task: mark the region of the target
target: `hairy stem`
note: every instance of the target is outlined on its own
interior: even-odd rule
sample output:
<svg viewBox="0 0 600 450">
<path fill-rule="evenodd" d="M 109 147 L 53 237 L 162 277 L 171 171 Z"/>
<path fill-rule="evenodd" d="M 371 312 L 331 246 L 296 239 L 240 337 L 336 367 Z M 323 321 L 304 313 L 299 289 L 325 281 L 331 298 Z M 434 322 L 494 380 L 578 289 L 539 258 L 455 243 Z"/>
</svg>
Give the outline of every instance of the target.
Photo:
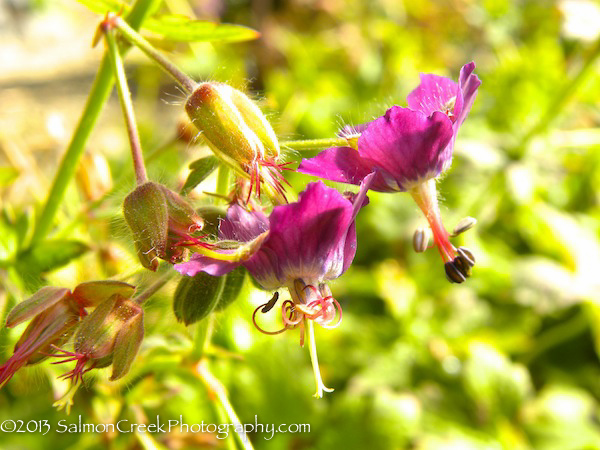
<svg viewBox="0 0 600 450">
<path fill-rule="evenodd" d="M 117 17 L 115 20 L 115 25 L 122 35 L 131 43 L 137 47 L 153 60 L 164 70 L 178 82 L 189 95 L 195 90 L 197 83 L 159 52 L 145 39 L 124 21 Z"/>
<path fill-rule="evenodd" d="M 140 185 L 147 181 L 147 175 L 143 157 L 142 149 L 136 122 L 131 96 L 126 77 L 122 59 L 119 53 L 113 30 L 106 30 L 105 36 L 114 74 L 116 77 L 116 83 L 120 102 L 126 125 L 131 149 L 133 163 L 137 184 Z"/>
<path fill-rule="evenodd" d="M 95 125 L 102 109 L 110 94 L 114 81 L 113 74 L 108 55 L 105 54 L 88 97 L 87 102 L 56 175 L 41 213 L 37 221 L 31 241 L 30 247 L 43 240 L 51 229 L 57 212 L 69 184 L 75 173 L 79 161 L 91 132 Z M 162 0 L 137 0 L 126 19 L 132 29 L 139 28 L 146 16 Z M 124 47 L 123 52 L 127 51 Z"/>
<path fill-rule="evenodd" d="M 162 289 L 167 282 L 174 276 L 176 272 L 169 268 L 166 272 L 153 283 L 145 289 L 138 295 L 133 298 L 140 305 L 141 305 L 155 294 L 161 289 Z"/>
<path fill-rule="evenodd" d="M 285 148 L 296 150 L 314 150 L 322 148 L 331 147 L 344 147 L 349 146 L 348 140 L 344 138 L 331 138 L 327 139 L 300 140 L 284 141 L 279 144 Z"/>
</svg>

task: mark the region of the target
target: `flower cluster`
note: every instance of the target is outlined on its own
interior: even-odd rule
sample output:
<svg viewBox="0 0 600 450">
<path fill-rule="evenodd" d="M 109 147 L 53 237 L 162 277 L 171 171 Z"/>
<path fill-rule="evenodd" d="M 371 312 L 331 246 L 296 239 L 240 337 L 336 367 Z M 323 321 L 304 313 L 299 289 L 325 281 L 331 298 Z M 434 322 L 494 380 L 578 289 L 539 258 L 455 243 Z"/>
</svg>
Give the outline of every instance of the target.
<svg viewBox="0 0 600 450">
<path fill-rule="evenodd" d="M 51 356 L 66 353 L 58 348 L 68 341 L 77 329 L 80 322 L 84 324 L 89 323 L 88 308 L 95 308 L 93 314 L 104 304 L 114 298 L 129 299 L 133 294 L 135 290 L 134 286 L 121 282 L 108 280 L 88 282 L 80 284 L 72 291 L 66 288 L 46 286 L 41 289 L 30 298 L 18 304 L 7 316 L 6 326 L 11 328 L 26 321 L 31 320 L 28 326 L 15 346 L 13 355 L 4 365 L 0 366 L 0 388 L 23 366 L 36 364 Z"/>
<path fill-rule="evenodd" d="M 450 281 L 460 283 L 469 277 L 476 258 L 467 248 L 453 246 L 449 238 L 473 226 L 474 219 L 465 219 L 451 235 L 443 226 L 437 199 L 436 179 L 450 167 L 456 135 L 471 109 L 480 83 L 473 62 L 462 67 L 458 82 L 434 75 L 421 75 L 421 84 L 408 95 L 408 107 L 393 106 L 381 117 L 357 127 L 346 127 L 340 132 L 346 146 L 329 148 L 313 158 L 303 160 L 297 171 L 334 181 L 359 185 L 358 192 L 343 194 L 319 181 L 309 183 L 294 203 L 288 203 L 285 190 L 280 148 L 276 135 L 257 105 L 241 92 L 223 83 L 194 83 L 184 109 L 214 154 L 237 175 L 236 186 L 214 238 L 204 231 L 205 220 L 184 198 L 162 185 L 147 179 L 138 142 L 131 141 L 138 185 L 124 200 L 123 215 L 131 230 L 139 260 L 144 267 L 156 272 L 160 259 L 167 261 L 183 276 L 222 277 L 243 266 L 264 290 L 276 291 L 271 299 L 255 309 L 251 319 L 260 332 L 272 335 L 298 328 L 301 347 L 307 341 L 316 383 L 316 398 L 333 389 L 326 388 L 320 374 L 313 325 L 334 329 L 342 322 L 342 308 L 326 283 L 341 276 L 351 266 L 357 250 L 356 215 L 368 202 L 367 191 L 409 192 L 425 216 Z M 83 375 L 91 369 L 112 366 L 111 381 L 124 375 L 132 364 L 145 333 L 140 296 L 133 300 L 134 287 L 118 282 L 94 282 L 78 285 L 74 290 L 46 287 L 19 305 L 8 316 L 7 327 L 32 319 L 16 346 L 14 354 L 0 369 L 0 387 L 20 368 L 54 355 L 56 363 L 75 362 L 74 368 L 63 375 L 80 385 Z M 429 247 L 428 231 L 418 229 L 413 242 L 417 252 Z M 282 325 L 276 330 L 266 329 L 263 316 L 273 311 Z M 202 304 L 202 317 L 214 309 L 219 300 L 216 296 Z M 261 202 L 261 185 L 274 206 L 267 215 Z M 223 295 L 225 277 L 212 284 L 215 295 Z M 74 336 L 73 351 L 61 349 Z M 280 295 L 290 296 L 280 302 Z"/>
<path fill-rule="evenodd" d="M 435 179 L 450 167 L 457 132 L 468 115 L 481 82 L 474 73 L 475 64 L 471 62 L 462 67 L 458 83 L 447 78 L 429 74 L 421 74 L 421 84 L 407 97 L 408 108 L 393 106 L 382 116 L 369 123 L 353 128 L 347 128 L 342 131 L 342 136 L 347 138 L 348 146 L 329 148 L 313 158 L 303 160 L 297 171 L 339 182 L 358 184 L 368 175 L 374 173 L 375 177 L 371 189 L 382 192 L 409 192 L 429 222 L 435 243 L 445 264 L 446 273 L 450 281 L 461 283 L 468 277 L 474 264 L 473 254 L 466 249 L 456 249 L 449 241 L 449 235 L 442 223 L 437 198 Z"/>
</svg>

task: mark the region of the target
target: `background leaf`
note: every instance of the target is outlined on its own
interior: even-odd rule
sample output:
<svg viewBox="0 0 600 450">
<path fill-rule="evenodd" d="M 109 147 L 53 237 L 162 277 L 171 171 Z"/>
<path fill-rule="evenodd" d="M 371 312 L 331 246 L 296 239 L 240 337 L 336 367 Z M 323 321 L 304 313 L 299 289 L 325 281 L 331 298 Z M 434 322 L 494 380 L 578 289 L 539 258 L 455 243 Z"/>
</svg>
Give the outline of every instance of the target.
<svg viewBox="0 0 600 450">
<path fill-rule="evenodd" d="M 81 242 L 72 240 L 51 240 L 41 242 L 34 247 L 23 252 L 18 255 L 16 263 L 17 270 L 22 273 L 38 274 L 48 272 L 63 266 L 82 255 L 90 248 Z"/>
<path fill-rule="evenodd" d="M 198 42 L 237 42 L 257 39 L 260 37 L 260 33 L 250 28 L 241 25 L 225 24 L 218 24 L 206 21 L 193 20 L 183 16 L 166 16 L 150 19 L 145 23 L 144 28 L 154 33 L 158 34 L 171 41 Z"/>
<path fill-rule="evenodd" d="M 181 190 L 181 195 L 186 195 L 212 173 L 219 165 L 219 161 L 217 157 L 211 155 L 197 160 L 190 164 L 191 171 L 187 178 L 185 183 Z"/>
</svg>

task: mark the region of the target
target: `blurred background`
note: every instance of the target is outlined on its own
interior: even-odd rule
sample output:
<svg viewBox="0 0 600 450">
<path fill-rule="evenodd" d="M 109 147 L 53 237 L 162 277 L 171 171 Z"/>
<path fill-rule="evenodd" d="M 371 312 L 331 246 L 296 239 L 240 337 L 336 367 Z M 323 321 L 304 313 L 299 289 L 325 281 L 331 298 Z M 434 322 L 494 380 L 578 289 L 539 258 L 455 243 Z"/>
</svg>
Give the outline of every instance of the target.
<svg viewBox="0 0 600 450">
<path fill-rule="evenodd" d="M 358 217 L 358 252 L 353 266 L 330 287 L 344 309 L 344 322 L 336 330 L 316 330 L 323 380 L 336 391 L 319 401 L 312 398 L 314 383 L 307 349 L 300 349 L 298 332 L 266 337 L 252 328 L 251 311 L 271 296 L 247 283 L 238 301 L 216 317 L 212 354 L 213 370 L 226 387 L 242 422 L 310 423 L 311 433 L 250 436 L 258 449 L 450 449 L 491 448 L 600 449 L 600 62 L 600 3 L 593 0 L 447 0 L 443 1 L 355 0 L 165 0 L 161 12 L 182 14 L 212 21 L 245 25 L 261 32 L 258 41 L 230 44 L 176 44 L 154 40 L 182 68 L 197 79 L 223 81 L 250 92 L 270 118 L 281 140 L 333 137 L 344 124 L 360 124 L 384 113 L 392 104 L 406 105 L 405 97 L 418 83 L 419 71 L 457 78 L 461 65 L 474 60 L 482 83 L 475 104 L 457 139 L 452 168 L 438 185 L 444 222 L 450 230 L 465 215 L 479 219 L 476 227 L 454 241 L 471 249 L 478 260 L 472 277 L 460 286 L 447 283 L 437 251 L 414 254 L 411 233 L 425 221 L 408 194 L 370 194 L 371 203 Z M 0 316 L 43 284 L 74 287 L 78 282 L 126 274 L 139 268 L 119 206 L 133 186 L 128 145 L 116 94 L 111 97 L 86 147 L 86 153 L 58 217 L 55 236 L 75 238 L 84 244 L 71 257 L 36 267 L 8 263 L 43 201 L 86 99 L 104 49 L 90 46 L 99 17 L 72 0 L 3 0 L 0 11 Z M 194 375 L 189 357 L 196 328 L 177 323 L 171 309 L 175 281 L 148 302 L 145 341 L 129 376 L 112 384 L 102 371 L 77 393 L 70 417 L 51 405 L 68 387 L 55 377 L 65 370 L 47 363 L 20 371 L 0 392 L 0 419 L 76 421 L 79 414 L 89 423 L 114 423 L 123 418 L 139 422 L 184 417 L 188 423 L 219 423 L 207 391 Z M 207 150 L 177 138 L 185 97 L 155 65 L 136 50 L 127 55 L 126 66 L 151 177 L 177 189 L 185 181 L 190 163 Z M 232 445 L 209 434 L 56 434 L 1 434 L 0 448 L 212 448 Z M 0 330 L 0 362 L 7 361 L 23 328 Z M 200 194 L 215 185 L 212 177 L 189 195 L 198 206 L 211 201 Z M 298 193 L 312 177 L 291 173 L 289 178 Z M 287 160 L 296 161 L 315 153 L 288 153 Z M 131 282 L 146 284 L 152 276 L 139 273 Z"/>
</svg>

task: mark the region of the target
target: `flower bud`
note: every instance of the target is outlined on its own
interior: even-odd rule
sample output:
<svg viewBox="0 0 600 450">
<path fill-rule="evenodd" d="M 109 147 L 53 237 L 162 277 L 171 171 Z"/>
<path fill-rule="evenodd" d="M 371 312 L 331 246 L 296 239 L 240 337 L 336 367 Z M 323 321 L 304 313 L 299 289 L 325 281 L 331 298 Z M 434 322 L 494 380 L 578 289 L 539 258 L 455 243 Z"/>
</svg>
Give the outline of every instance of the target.
<svg viewBox="0 0 600 450">
<path fill-rule="evenodd" d="M 236 171 L 238 175 L 250 180 L 257 193 L 260 194 L 260 183 L 267 185 L 267 192 L 273 197 L 285 201 L 285 197 L 282 193 L 281 182 L 283 178 L 280 173 L 283 166 L 277 163 L 280 152 L 278 140 L 271 126 L 256 104 L 240 91 L 222 83 L 201 83 L 186 101 L 186 110 L 193 124 L 200 130 L 205 141 L 215 154 Z"/>
<path fill-rule="evenodd" d="M 118 379 L 126 373 L 134 360 L 144 335 L 143 318 L 143 310 L 135 301 L 114 294 L 112 297 L 102 303 L 87 317 L 82 321 L 75 339 L 75 355 L 77 355 L 78 363 L 72 375 L 76 377 L 84 372 L 84 366 L 88 361 L 92 361 L 91 368 L 103 367 L 112 364 L 113 369 L 110 380 Z"/>
<path fill-rule="evenodd" d="M 79 185 L 82 190 L 85 197 L 90 201 L 95 201 L 99 199 L 112 189 L 113 186 L 111 172 L 106 158 L 101 153 L 86 153 L 82 156 L 82 160 L 77 172 L 77 180 Z"/>
<path fill-rule="evenodd" d="M 33 319 L 23 333 L 15 346 L 13 355 L 4 365 L 0 366 L 0 387 L 9 380 L 15 372 L 23 366 L 39 363 L 53 353 L 55 348 L 67 341 L 74 332 L 78 321 L 87 314 L 85 308 L 101 304 L 113 296 L 117 295 L 126 298 L 132 297 L 136 287 L 123 282 L 107 280 L 87 282 L 80 284 L 72 291 L 66 288 L 47 286 L 42 288 L 31 297 L 15 306 L 7 317 L 7 327 L 11 328 L 29 319 Z"/>
<path fill-rule="evenodd" d="M 264 148 L 264 154 L 267 159 L 275 159 L 279 157 L 280 152 L 279 143 L 272 127 L 258 106 L 242 92 L 225 85 L 231 92 L 231 97 L 235 106 L 236 106 L 249 128 L 254 132 L 261 142 Z"/>
<path fill-rule="evenodd" d="M 154 271 L 158 268 L 158 258 L 172 262 L 180 261 L 184 255 L 184 250 L 176 244 L 196 231 L 202 229 L 204 224 L 202 219 L 190 205 L 181 197 L 160 184 L 152 182 L 146 182 L 138 187 L 125 198 L 123 208 L 125 219 L 133 233 L 137 254 L 143 266 Z"/>
</svg>

